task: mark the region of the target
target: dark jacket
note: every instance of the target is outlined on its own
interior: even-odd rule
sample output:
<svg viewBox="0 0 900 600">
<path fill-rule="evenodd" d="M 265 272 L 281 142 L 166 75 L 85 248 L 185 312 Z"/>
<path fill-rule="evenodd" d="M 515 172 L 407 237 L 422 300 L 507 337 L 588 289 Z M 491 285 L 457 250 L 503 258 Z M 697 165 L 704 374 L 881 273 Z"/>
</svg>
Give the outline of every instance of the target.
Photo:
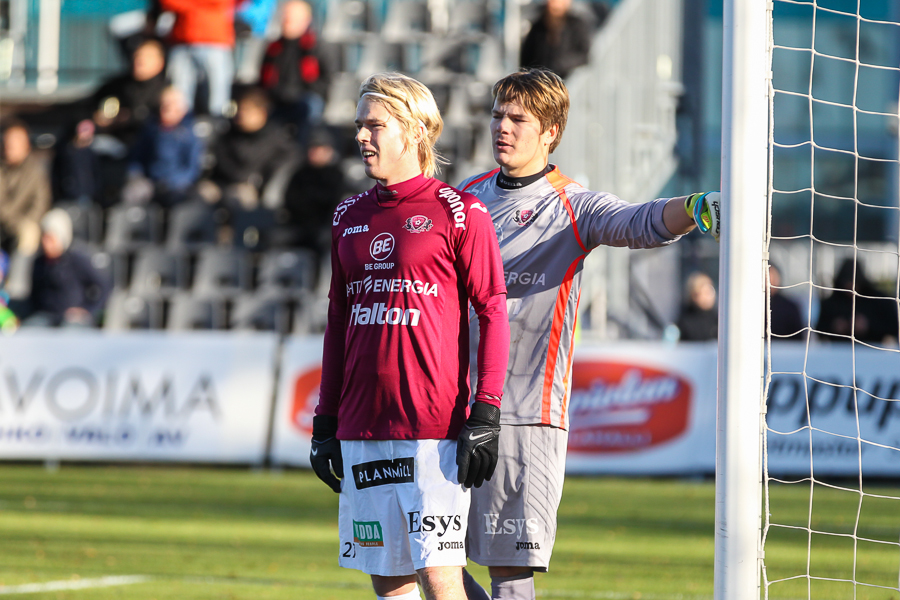
<svg viewBox="0 0 900 600">
<path fill-rule="evenodd" d="M 159 113 L 160 95 L 169 83 L 165 73 L 161 73 L 147 81 L 136 81 L 131 74 L 116 76 L 105 83 L 95 92 L 90 101 L 90 113 L 102 108 L 103 103 L 110 98 L 115 98 L 119 104 L 119 113 L 104 131 L 118 137 L 126 143 L 131 143 L 146 121 Z"/>
<path fill-rule="evenodd" d="M 522 67 L 543 67 L 551 70 L 563 78 L 567 77 L 573 69 L 588 62 L 592 36 L 591 25 L 574 14 L 567 14 L 559 32 L 553 32 L 543 16 L 533 23 L 531 29 L 523 41 L 521 47 L 520 63 Z"/>
<path fill-rule="evenodd" d="M 683 308 L 677 324 L 681 334 L 681 340 L 688 341 L 694 341 L 713 340 L 717 339 L 718 331 L 718 311 L 715 307 L 708 310 L 703 310 L 692 304 Z"/>
<path fill-rule="evenodd" d="M 32 272 L 32 287 L 29 302 L 32 311 L 47 313 L 61 318 L 67 309 L 74 307 L 80 307 L 95 315 L 105 306 L 110 290 L 110 282 L 92 265 L 89 257 L 75 249 L 69 249 L 57 259 L 50 260 L 40 253 L 34 260 Z"/>
<path fill-rule="evenodd" d="M 53 161 L 52 179 L 54 196 L 57 201 L 64 200 L 75 200 L 85 198 L 93 200 L 99 200 L 102 187 L 101 171 L 99 158 L 91 147 L 76 147 L 72 141 L 68 141 L 58 148 Z"/>
<path fill-rule="evenodd" d="M 215 164 L 212 175 L 212 180 L 221 185 L 240 183 L 250 183 L 260 191 L 280 165 L 295 159 L 297 151 L 296 147 L 283 130 L 270 122 L 256 132 L 245 132 L 233 126 L 217 143 L 214 150 Z"/>
<path fill-rule="evenodd" d="M 295 103 L 308 93 L 315 93 L 323 97 L 327 94 L 328 74 L 326 65 L 317 49 L 317 40 L 314 32 L 310 30 L 297 39 L 280 38 L 268 46 L 262 63 L 260 81 L 261 86 L 268 90 L 277 103 L 288 104 Z"/>
<path fill-rule="evenodd" d="M 131 151 L 129 161 L 129 171 L 138 171 L 156 183 L 162 184 L 169 190 L 185 190 L 197 181 L 201 173 L 203 148 L 202 142 L 193 132 L 193 120 L 188 116 L 178 125 L 171 129 L 162 128 L 157 118 L 151 119 L 145 126 Z"/>
</svg>

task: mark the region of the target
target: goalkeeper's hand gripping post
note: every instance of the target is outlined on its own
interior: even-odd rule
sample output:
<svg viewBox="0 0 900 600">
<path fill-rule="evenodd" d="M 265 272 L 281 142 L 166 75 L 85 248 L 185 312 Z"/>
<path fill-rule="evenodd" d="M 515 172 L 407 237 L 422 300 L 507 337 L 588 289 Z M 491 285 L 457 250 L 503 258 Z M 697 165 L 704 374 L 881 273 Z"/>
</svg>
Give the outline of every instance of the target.
<svg viewBox="0 0 900 600">
<path fill-rule="evenodd" d="M 685 199 L 685 209 L 687 213 L 694 221 L 702 233 L 709 233 L 718 242 L 720 237 L 721 229 L 721 194 L 717 190 L 712 192 L 696 193 L 689 196 Z"/>
</svg>

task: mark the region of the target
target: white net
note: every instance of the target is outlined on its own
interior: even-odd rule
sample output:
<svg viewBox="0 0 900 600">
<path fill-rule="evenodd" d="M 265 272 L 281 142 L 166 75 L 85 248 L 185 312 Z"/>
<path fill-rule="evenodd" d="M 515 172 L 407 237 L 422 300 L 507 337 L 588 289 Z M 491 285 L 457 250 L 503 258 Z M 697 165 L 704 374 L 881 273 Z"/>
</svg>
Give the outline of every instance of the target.
<svg viewBox="0 0 900 600">
<path fill-rule="evenodd" d="M 898 282 L 898 89 L 900 74 L 900 0 L 775 0 L 772 4 L 772 71 L 768 253 L 779 273 L 771 273 L 767 335 L 767 413 L 763 444 L 765 469 L 763 591 L 766 598 L 855 599 L 896 599 L 900 594 L 900 355 L 897 348 Z"/>
</svg>

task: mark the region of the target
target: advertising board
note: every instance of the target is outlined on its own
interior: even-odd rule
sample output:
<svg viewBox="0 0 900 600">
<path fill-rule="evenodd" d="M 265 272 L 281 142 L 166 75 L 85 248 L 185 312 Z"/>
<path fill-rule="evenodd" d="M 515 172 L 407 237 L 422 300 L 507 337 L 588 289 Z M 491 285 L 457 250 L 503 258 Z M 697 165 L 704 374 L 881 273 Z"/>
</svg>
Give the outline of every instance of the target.
<svg viewBox="0 0 900 600">
<path fill-rule="evenodd" d="M 0 338 L 0 459 L 126 460 L 260 463 L 264 460 L 274 382 L 274 366 L 277 337 L 271 334 L 195 333 L 181 335 L 153 332 L 118 334 L 24 329 L 14 336 Z"/>
</svg>

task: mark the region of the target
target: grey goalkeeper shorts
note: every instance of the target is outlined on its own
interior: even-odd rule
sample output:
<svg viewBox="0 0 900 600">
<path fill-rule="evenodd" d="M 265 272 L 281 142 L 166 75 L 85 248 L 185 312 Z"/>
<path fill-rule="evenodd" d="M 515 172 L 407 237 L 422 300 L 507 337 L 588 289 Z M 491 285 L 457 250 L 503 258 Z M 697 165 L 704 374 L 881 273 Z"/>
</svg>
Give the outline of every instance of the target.
<svg viewBox="0 0 900 600">
<path fill-rule="evenodd" d="M 557 525 L 556 517 L 563 488 L 568 431 L 544 425 L 502 425 L 499 441 L 499 459 L 494 475 L 479 488 L 473 487 L 467 537 L 467 554 L 472 561 L 483 566 L 514 566 L 531 567 L 538 571 L 547 571 L 556 535 Z"/>
</svg>

